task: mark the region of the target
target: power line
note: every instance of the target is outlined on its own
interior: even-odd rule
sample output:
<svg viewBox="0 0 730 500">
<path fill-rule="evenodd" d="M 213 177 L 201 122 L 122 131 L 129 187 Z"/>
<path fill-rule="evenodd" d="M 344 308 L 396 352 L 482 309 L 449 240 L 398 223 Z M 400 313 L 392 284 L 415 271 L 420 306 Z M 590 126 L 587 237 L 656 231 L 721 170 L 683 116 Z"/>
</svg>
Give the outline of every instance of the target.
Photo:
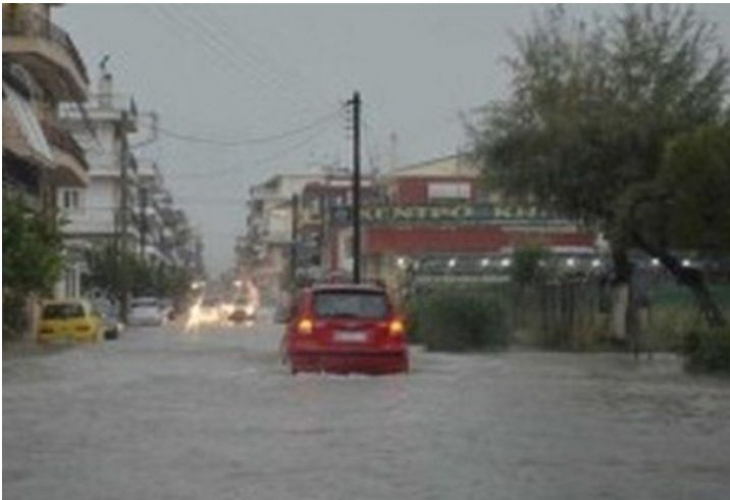
<svg viewBox="0 0 730 500">
<path fill-rule="evenodd" d="M 294 85 L 290 88 L 299 90 L 298 94 L 301 95 L 311 103 L 319 105 L 321 102 L 316 103 L 309 97 L 314 97 L 307 92 L 300 92 L 304 89 L 301 85 L 304 79 L 301 73 L 296 67 L 288 71 L 284 68 L 275 60 L 266 53 L 265 49 L 257 46 L 249 40 L 245 40 L 244 43 L 240 43 L 240 32 L 234 31 L 227 23 L 225 18 L 219 18 L 212 9 L 205 9 L 209 14 L 210 21 L 218 27 L 218 30 L 225 40 L 229 42 L 229 46 L 238 47 L 248 55 L 250 59 L 263 63 L 262 66 L 268 67 L 271 74 L 277 77 L 277 81 L 283 84 L 283 80 L 291 80 Z M 248 50 L 247 45 L 250 45 L 253 50 Z"/>
<path fill-rule="evenodd" d="M 263 67 L 262 61 L 261 57 L 254 52 L 248 49 L 246 45 L 252 45 L 247 41 L 241 43 L 236 41 L 222 20 L 218 19 L 207 19 L 202 16 L 196 16 L 193 18 L 188 17 L 189 20 L 208 32 L 218 43 L 221 47 L 227 50 L 232 56 L 238 53 L 242 53 L 246 60 Z M 283 86 L 283 81 L 278 75 L 282 73 L 279 69 L 278 74 L 274 71 L 269 70 L 265 72 L 272 78 L 278 90 Z M 182 8 L 180 10 L 183 16 L 186 16 Z M 268 65 L 271 69 L 273 65 L 269 63 Z"/>
<path fill-rule="evenodd" d="M 287 131 L 272 135 L 235 140 L 228 140 L 201 136 L 174 131 L 169 129 L 157 126 L 156 129 L 160 134 L 171 138 L 192 143 L 205 144 L 224 147 L 239 147 L 243 146 L 264 144 L 288 138 L 310 130 L 315 129 L 337 117 L 342 111 L 338 111 L 322 116 L 309 123 Z"/>
<path fill-rule="evenodd" d="M 234 47 L 224 46 L 211 27 L 204 28 L 195 20 L 187 17 L 181 18 L 176 11 L 168 10 L 163 6 L 154 6 L 151 12 L 158 16 L 164 23 L 170 27 L 181 37 L 194 41 L 196 46 L 201 46 L 212 55 L 206 58 L 206 62 L 214 65 L 226 71 L 256 81 L 261 87 L 271 90 L 271 85 L 256 72 L 247 67 L 242 66 L 240 61 L 231 55 L 239 51 Z M 235 141 L 197 136 L 158 127 L 160 133 L 171 138 L 196 143 L 208 143 L 215 146 L 234 147 L 241 145 L 270 142 L 268 137 L 248 139 L 241 141 Z M 284 136 L 298 132 L 298 130 L 283 132 Z M 307 131 L 308 125 L 301 128 Z M 278 137 L 272 137 L 271 141 L 278 139 Z M 283 97 L 290 97 L 285 93 Z M 225 60 L 228 64 L 222 64 Z"/>
<path fill-rule="evenodd" d="M 239 61 L 231 56 L 232 51 L 222 47 L 215 42 L 214 38 L 202 31 L 198 25 L 188 20 L 183 21 L 175 10 L 168 10 L 163 6 L 155 5 L 151 7 L 151 12 L 155 15 L 167 26 L 173 29 L 179 38 L 192 41 L 196 48 L 202 48 L 208 54 L 203 64 L 213 65 L 239 79 L 243 77 L 246 81 L 254 81 L 260 87 L 268 90 L 270 87 L 267 82 L 261 79 L 260 75 L 241 65 Z"/>
<path fill-rule="evenodd" d="M 173 9 L 166 6 L 158 6 L 159 11 L 171 21 L 181 26 L 186 30 L 196 33 L 196 43 L 205 45 L 223 60 L 230 64 L 233 69 L 237 69 L 240 74 L 248 79 L 252 79 L 262 88 L 272 92 L 279 90 L 279 97 L 288 100 L 289 104 L 296 105 L 301 104 L 300 100 L 293 97 L 290 93 L 282 92 L 288 88 L 282 88 L 281 82 L 273 82 L 272 78 L 250 68 L 251 59 L 245 60 L 234 55 L 241 53 L 245 48 L 230 44 L 219 35 L 219 30 L 209 24 L 201 17 L 188 15 L 183 9 L 177 8 Z"/>
<path fill-rule="evenodd" d="M 182 10 L 177 7 L 173 8 L 163 5 L 158 5 L 157 7 L 161 13 L 174 23 L 180 26 L 185 30 L 193 32 L 198 42 L 203 44 L 229 63 L 243 75 L 253 78 L 260 85 L 265 88 L 270 88 L 272 82 L 267 80 L 258 73 L 249 71 L 247 67 L 241 65 L 239 59 L 233 56 L 234 51 L 223 42 L 217 34 L 214 29 L 207 25 L 203 25 L 197 17 L 192 18 L 185 14 Z"/>
<path fill-rule="evenodd" d="M 294 151 L 302 148 L 310 144 L 315 140 L 322 136 L 326 129 L 323 129 L 308 137 L 304 140 L 282 149 L 272 154 L 252 161 L 246 166 L 256 166 L 281 158 Z M 234 174 L 246 173 L 246 170 L 238 166 L 215 170 L 210 170 L 205 173 L 199 174 L 181 174 L 175 175 L 175 179 L 191 179 L 210 178 L 212 174 L 218 177 Z"/>
</svg>

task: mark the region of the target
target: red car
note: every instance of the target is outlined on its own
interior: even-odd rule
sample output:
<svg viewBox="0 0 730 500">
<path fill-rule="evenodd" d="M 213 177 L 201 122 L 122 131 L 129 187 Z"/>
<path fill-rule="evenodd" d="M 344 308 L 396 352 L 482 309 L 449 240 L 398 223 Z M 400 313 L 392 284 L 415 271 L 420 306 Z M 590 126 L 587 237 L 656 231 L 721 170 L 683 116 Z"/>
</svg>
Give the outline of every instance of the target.
<svg viewBox="0 0 730 500">
<path fill-rule="evenodd" d="M 408 356 L 404 323 L 395 313 L 392 304 L 383 288 L 370 285 L 342 284 L 315 285 L 302 291 L 294 302 L 285 334 L 283 347 L 293 373 L 302 372 L 313 372 L 384 374 L 408 371 Z"/>
</svg>

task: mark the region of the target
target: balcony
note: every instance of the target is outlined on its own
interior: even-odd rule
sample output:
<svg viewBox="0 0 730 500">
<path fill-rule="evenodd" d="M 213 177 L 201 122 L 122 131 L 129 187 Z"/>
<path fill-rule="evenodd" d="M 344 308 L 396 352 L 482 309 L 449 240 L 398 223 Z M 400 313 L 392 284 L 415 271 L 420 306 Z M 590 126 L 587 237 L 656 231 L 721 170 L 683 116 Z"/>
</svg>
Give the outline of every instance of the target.
<svg viewBox="0 0 730 500">
<path fill-rule="evenodd" d="M 267 187 L 263 185 L 258 185 L 250 188 L 250 197 L 253 203 L 268 200 L 274 200 L 283 199 L 282 195 L 280 190 L 275 188 Z"/>
<path fill-rule="evenodd" d="M 75 186 L 82 187 L 88 185 L 88 172 L 89 168 L 85 158 L 84 152 L 70 133 L 60 127 L 52 121 L 44 119 L 41 123 L 41 127 L 46 138 L 51 148 L 55 164 L 54 175 L 57 184 L 63 186 Z"/>
<path fill-rule="evenodd" d="M 33 11 L 28 10 L 28 6 L 19 5 L 12 9 L 3 9 L 3 57 L 18 62 L 31 72 L 33 76 L 43 88 L 49 92 L 55 101 L 68 100 L 81 101 L 85 100 L 88 84 L 88 78 L 85 66 L 70 36 L 62 29 L 54 24 L 45 16 Z"/>
<path fill-rule="evenodd" d="M 138 131 L 139 117 L 133 97 L 129 94 L 109 93 L 87 93 L 85 102 L 80 106 L 74 102 L 63 102 L 58 104 L 58 115 L 63 122 L 75 127 L 84 127 L 87 119 L 94 121 L 108 121 L 115 122 L 129 133 L 134 133 Z"/>
</svg>

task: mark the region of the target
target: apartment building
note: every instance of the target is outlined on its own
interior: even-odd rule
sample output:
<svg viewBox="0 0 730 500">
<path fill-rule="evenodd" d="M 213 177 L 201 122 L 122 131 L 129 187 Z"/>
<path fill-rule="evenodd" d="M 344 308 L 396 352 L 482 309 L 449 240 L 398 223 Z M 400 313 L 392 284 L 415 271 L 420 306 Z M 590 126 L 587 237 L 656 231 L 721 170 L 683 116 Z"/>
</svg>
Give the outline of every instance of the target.
<svg viewBox="0 0 730 500">
<path fill-rule="evenodd" d="M 58 107 L 61 102 L 83 103 L 87 98 L 88 80 L 85 66 L 69 34 L 52 22 L 52 14 L 59 4 L 3 4 L 3 186 L 24 196 L 31 205 L 51 215 L 55 212 L 56 198 L 58 189 L 84 187 L 88 182 L 88 166 L 83 151 L 70 133 L 62 127 L 58 119 Z"/>
</svg>

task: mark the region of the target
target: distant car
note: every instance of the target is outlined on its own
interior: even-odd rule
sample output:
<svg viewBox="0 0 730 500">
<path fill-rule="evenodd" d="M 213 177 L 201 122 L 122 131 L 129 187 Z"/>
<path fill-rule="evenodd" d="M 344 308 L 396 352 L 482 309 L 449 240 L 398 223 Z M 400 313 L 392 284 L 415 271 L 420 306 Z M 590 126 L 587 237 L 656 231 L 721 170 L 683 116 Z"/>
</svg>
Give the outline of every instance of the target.
<svg viewBox="0 0 730 500">
<path fill-rule="evenodd" d="M 283 350 L 293 372 L 319 372 L 380 374 L 406 372 L 409 366 L 405 327 L 403 321 L 396 313 L 384 288 L 368 285 L 345 284 L 317 285 L 302 291 L 293 304 L 283 342 Z"/>
<path fill-rule="evenodd" d="M 46 302 L 42 305 L 40 322 L 38 330 L 38 342 L 68 341 L 83 341 L 88 342 L 100 340 L 103 336 L 104 324 L 101 316 L 87 300 L 60 300 Z"/>
<path fill-rule="evenodd" d="M 160 326 L 164 324 L 165 320 L 165 315 L 159 300 L 153 297 L 142 297 L 131 300 L 130 309 L 127 321 L 130 326 Z"/>
<path fill-rule="evenodd" d="M 233 322 L 240 323 L 246 321 L 252 321 L 256 319 L 256 312 L 254 307 L 249 301 L 244 298 L 240 298 L 235 301 L 233 305 L 233 309 L 228 316 L 228 320 Z"/>
<path fill-rule="evenodd" d="M 203 325 L 211 323 L 219 323 L 221 320 L 221 308 L 222 304 L 218 298 L 212 296 L 210 297 L 205 297 L 195 309 L 198 323 Z"/>
</svg>

